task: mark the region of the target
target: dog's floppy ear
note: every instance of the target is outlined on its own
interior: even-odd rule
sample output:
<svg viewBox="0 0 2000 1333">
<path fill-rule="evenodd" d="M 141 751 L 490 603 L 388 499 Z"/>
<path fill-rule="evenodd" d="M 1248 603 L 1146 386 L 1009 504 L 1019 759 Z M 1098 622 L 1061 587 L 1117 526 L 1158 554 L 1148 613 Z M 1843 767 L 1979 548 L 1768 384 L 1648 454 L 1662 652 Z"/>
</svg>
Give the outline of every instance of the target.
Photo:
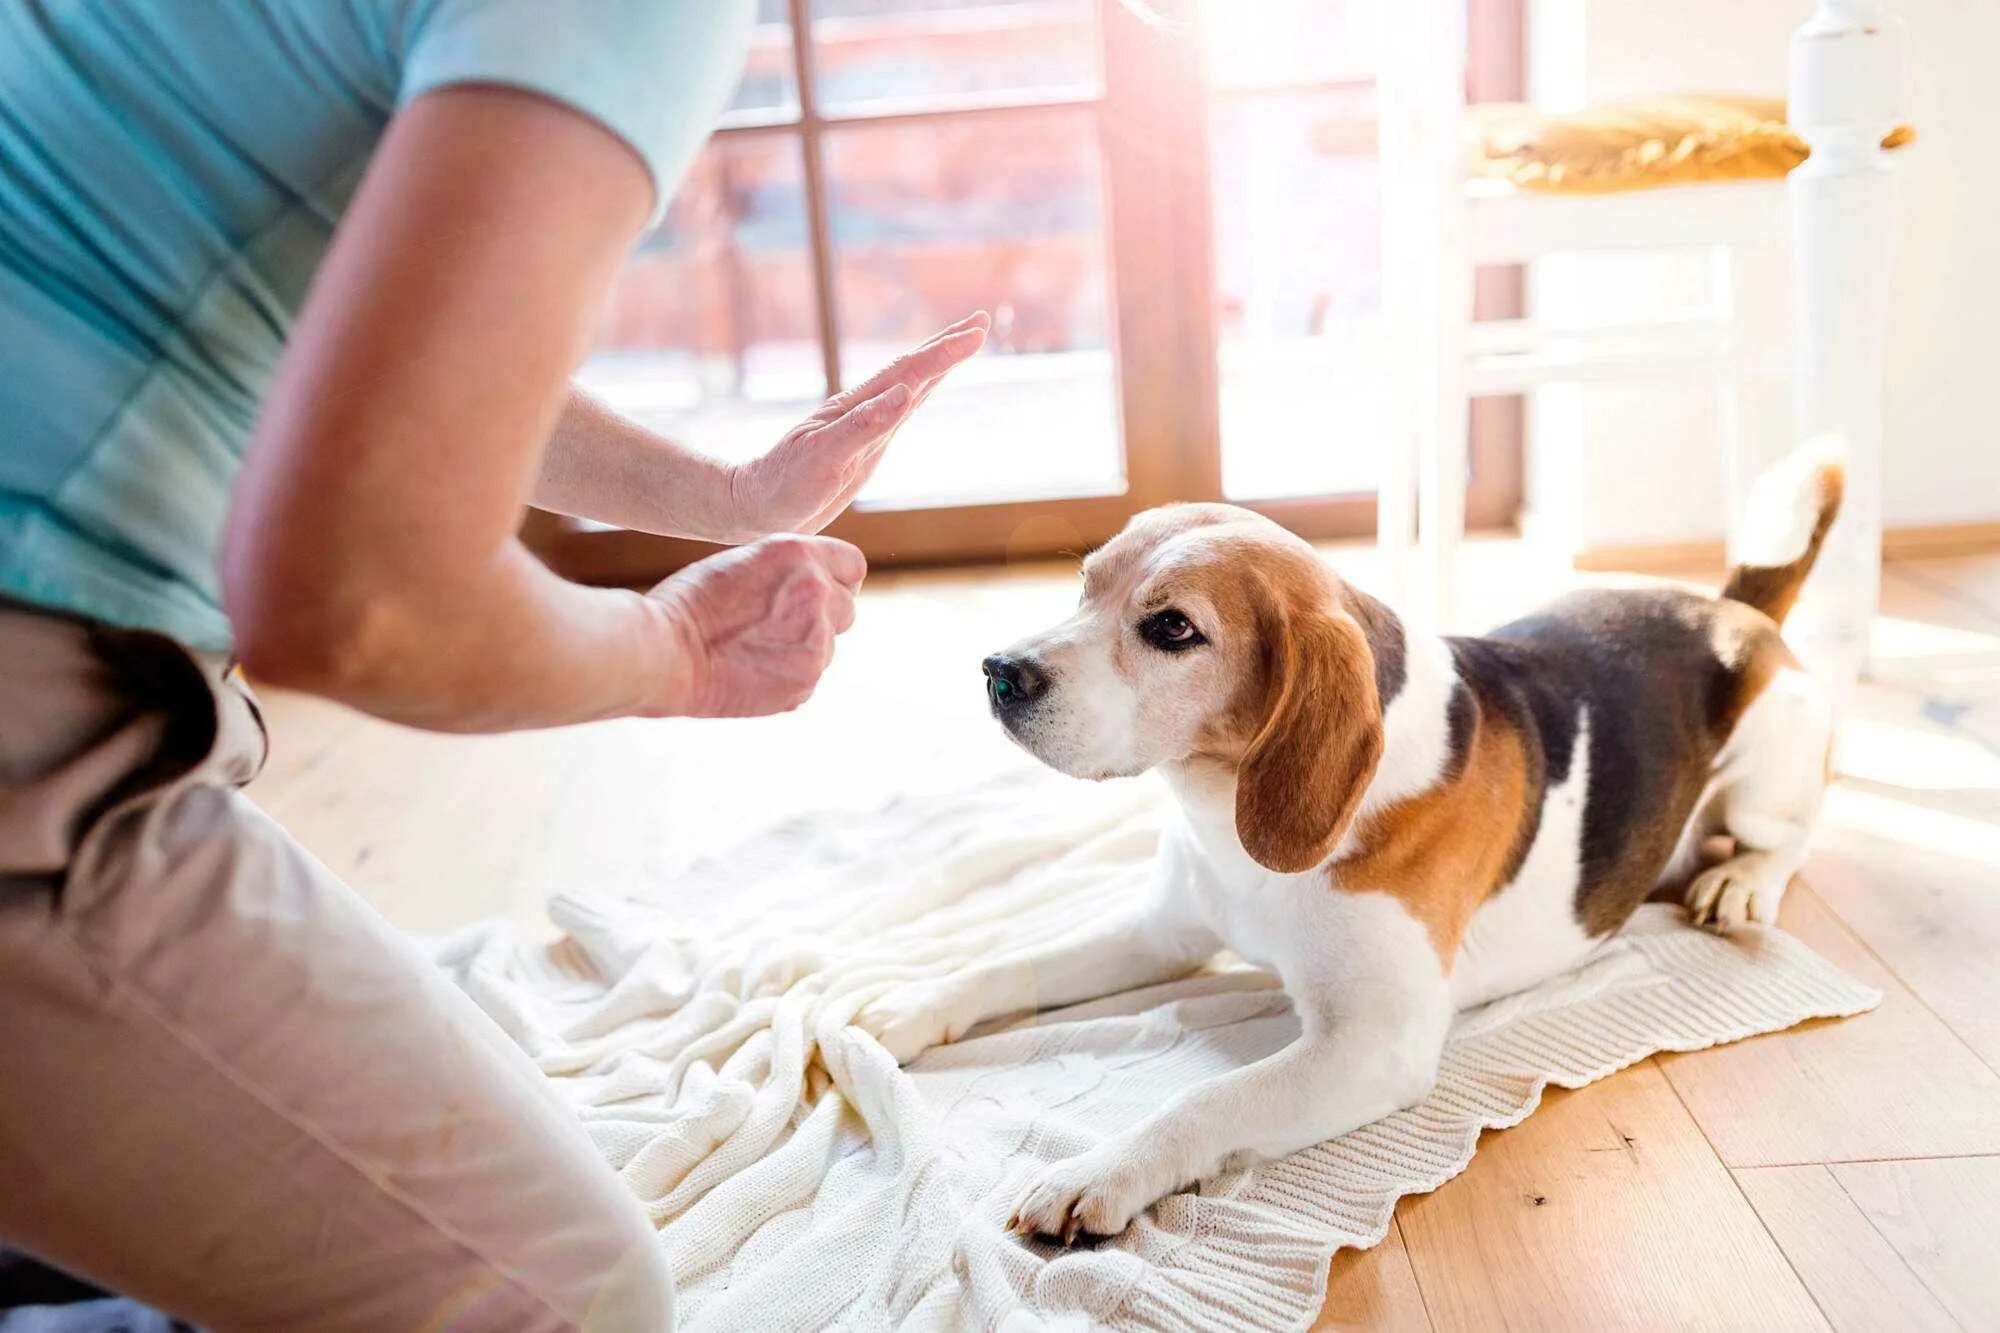
<svg viewBox="0 0 2000 1333">
<path fill-rule="evenodd" d="M 1267 869 L 1287 874 L 1311 870 L 1331 855 L 1350 824 L 1384 749 L 1381 710 L 1368 643 L 1358 624 L 1341 610 L 1317 608 L 1287 617 L 1270 633 L 1271 653 L 1264 719 L 1238 767 L 1235 818 L 1239 838 L 1248 855 Z"/>
</svg>

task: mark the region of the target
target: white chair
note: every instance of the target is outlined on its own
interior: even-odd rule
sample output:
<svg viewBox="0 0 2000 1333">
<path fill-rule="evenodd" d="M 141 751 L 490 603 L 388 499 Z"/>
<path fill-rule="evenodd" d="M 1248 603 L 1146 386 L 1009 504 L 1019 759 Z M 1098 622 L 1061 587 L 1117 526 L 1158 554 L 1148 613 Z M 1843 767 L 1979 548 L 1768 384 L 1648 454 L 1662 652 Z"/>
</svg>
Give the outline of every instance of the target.
<svg viewBox="0 0 2000 1333">
<path fill-rule="evenodd" d="M 1830 432 L 1843 438 L 1851 456 L 1847 510 L 1796 615 L 1795 641 L 1812 646 L 1839 679 L 1862 670 L 1879 574 L 1881 418 L 1892 183 L 1880 143 L 1898 116 L 1902 33 L 1883 0 L 1825 0 L 1793 40 L 1789 116 L 1813 153 L 1785 182 L 1750 181 L 1584 196 L 1539 195 L 1465 178 L 1461 145 L 1465 44 L 1463 0 L 1398 0 L 1385 4 L 1382 127 L 1385 322 L 1397 372 L 1377 531 L 1396 594 L 1432 625 L 1452 629 L 1457 554 L 1464 521 L 1469 399 L 1567 380 L 1693 376 L 1713 381 L 1723 405 L 1721 450 L 1733 492 L 1801 439 Z M 1707 310 L 1653 323 L 1579 332 L 1550 331 L 1527 321 L 1472 323 L 1472 269 L 1596 249 L 1658 249 L 1702 246 L 1716 256 L 1714 295 Z M 1792 252 L 1794 333 L 1788 362 L 1795 379 L 1796 430 L 1773 440 L 1739 428 L 1744 380 L 1786 369 L 1783 333 L 1754 326 L 1742 279 L 1762 264 L 1755 251 L 1789 244 Z"/>
</svg>

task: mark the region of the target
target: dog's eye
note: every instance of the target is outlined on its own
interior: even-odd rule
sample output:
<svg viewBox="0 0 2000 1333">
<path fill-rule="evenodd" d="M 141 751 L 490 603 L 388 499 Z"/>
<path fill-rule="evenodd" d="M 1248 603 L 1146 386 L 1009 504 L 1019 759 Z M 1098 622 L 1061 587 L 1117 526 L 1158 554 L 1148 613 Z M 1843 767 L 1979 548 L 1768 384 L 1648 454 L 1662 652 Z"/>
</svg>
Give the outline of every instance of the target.
<svg viewBox="0 0 2000 1333">
<path fill-rule="evenodd" d="M 1140 633 L 1151 645 L 1166 651 L 1182 651 L 1207 641 L 1183 614 L 1174 609 L 1166 609 L 1147 617 L 1139 626 Z"/>
</svg>

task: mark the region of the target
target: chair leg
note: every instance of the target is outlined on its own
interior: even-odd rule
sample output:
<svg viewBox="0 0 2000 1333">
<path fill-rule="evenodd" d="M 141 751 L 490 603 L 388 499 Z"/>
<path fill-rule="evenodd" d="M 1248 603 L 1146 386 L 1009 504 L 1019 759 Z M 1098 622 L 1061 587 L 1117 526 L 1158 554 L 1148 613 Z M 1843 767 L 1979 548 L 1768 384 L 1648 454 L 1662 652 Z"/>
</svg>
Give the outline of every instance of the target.
<svg viewBox="0 0 2000 1333">
<path fill-rule="evenodd" d="M 1452 336 L 1453 330 L 1441 328 L 1432 390 L 1419 433 L 1420 443 L 1418 493 L 1421 565 L 1419 576 L 1424 588 L 1426 615 L 1433 629 L 1447 633 L 1455 627 L 1459 549 L 1464 531 L 1469 452 L 1469 403 L 1466 393 L 1464 338 Z"/>
<path fill-rule="evenodd" d="M 1383 567 L 1383 594 L 1393 606 L 1406 606 L 1410 594 L 1412 558 L 1414 551 L 1415 490 L 1415 467 L 1408 434 L 1394 431 L 1390 432 L 1377 494 L 1377 547 Z"/>
<path fill-rule="evenodd" d="M 1841 701 L 1868 666 L 1870 629 L 1879 598 L 1886 331 L 1891 281 L 1894 175 L 1879 142 L 1895 118 L 1902 63 L 1902 26 L 1881 0 L 1837 4 L 1822 0 L 1817 15 L 1793 38 L 1791 107 L 1812 155 L 1788 179 L 1793 218 L 1795 383 L 1799 438 L 1837 437 L 1847 452 L 1848 483 L 1841 512 L 1788 625 L 1788 636 L 1803 660 L 1823 672 Z"/>
</svg>

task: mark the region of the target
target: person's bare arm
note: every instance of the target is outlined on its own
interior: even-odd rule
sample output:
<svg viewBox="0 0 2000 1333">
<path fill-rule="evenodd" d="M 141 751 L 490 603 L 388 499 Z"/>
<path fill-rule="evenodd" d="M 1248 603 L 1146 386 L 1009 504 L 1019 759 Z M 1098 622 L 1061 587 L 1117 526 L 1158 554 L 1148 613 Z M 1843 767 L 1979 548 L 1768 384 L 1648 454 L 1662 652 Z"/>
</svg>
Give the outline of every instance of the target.
<svg viewBox="0 0 2000 1333">
<path fill-rule="evenodd" d="M 644 428 L 581 389 L 572 389 L 547 446 L 530 500 L 541 509 L 637 531 L 709 541 L 739 541 L 730 511 L 732 466 Z"/>
<path fill-rule="evenodd" d="M 611 275 L 647 215 L 652 190 L 638 158 L 596 122 L 529 93 L 467 86 L 423 95 L 396 115 L 318 273 L 265 402 L 231 506 L 220 572 L 241 658 L 254 676 L 330 696 L 387 718 L 444 730 L 498 730 L 642 712 L 765 711 L 797 702 L 807 659 L 820 659 L 851 615 L 860 553 L 823 539 L 748 551 L 736 565 L 665 584 L 652 595 L 574 587 L 549 573 L 512 538 Z M 747 644 L 770 657 L 776 681 L 722 686 L 712 676 Z"/>
<path fill-rule="evenodd" d="M 817 532 L 842 511 L 872 474 L 894 432 L 949 371 L 976 352 L 984 341 L 989 318 L 981 311 L 953 325 L 864 382 L 827 403 L 767 453 L 740 465 L 725 464 L 648 430 L 580 390 L 572 392 L 550 440 L 531 499 L 540 508 L 640 531 L 735 544 L 774 532 Z"/>
</svg>

